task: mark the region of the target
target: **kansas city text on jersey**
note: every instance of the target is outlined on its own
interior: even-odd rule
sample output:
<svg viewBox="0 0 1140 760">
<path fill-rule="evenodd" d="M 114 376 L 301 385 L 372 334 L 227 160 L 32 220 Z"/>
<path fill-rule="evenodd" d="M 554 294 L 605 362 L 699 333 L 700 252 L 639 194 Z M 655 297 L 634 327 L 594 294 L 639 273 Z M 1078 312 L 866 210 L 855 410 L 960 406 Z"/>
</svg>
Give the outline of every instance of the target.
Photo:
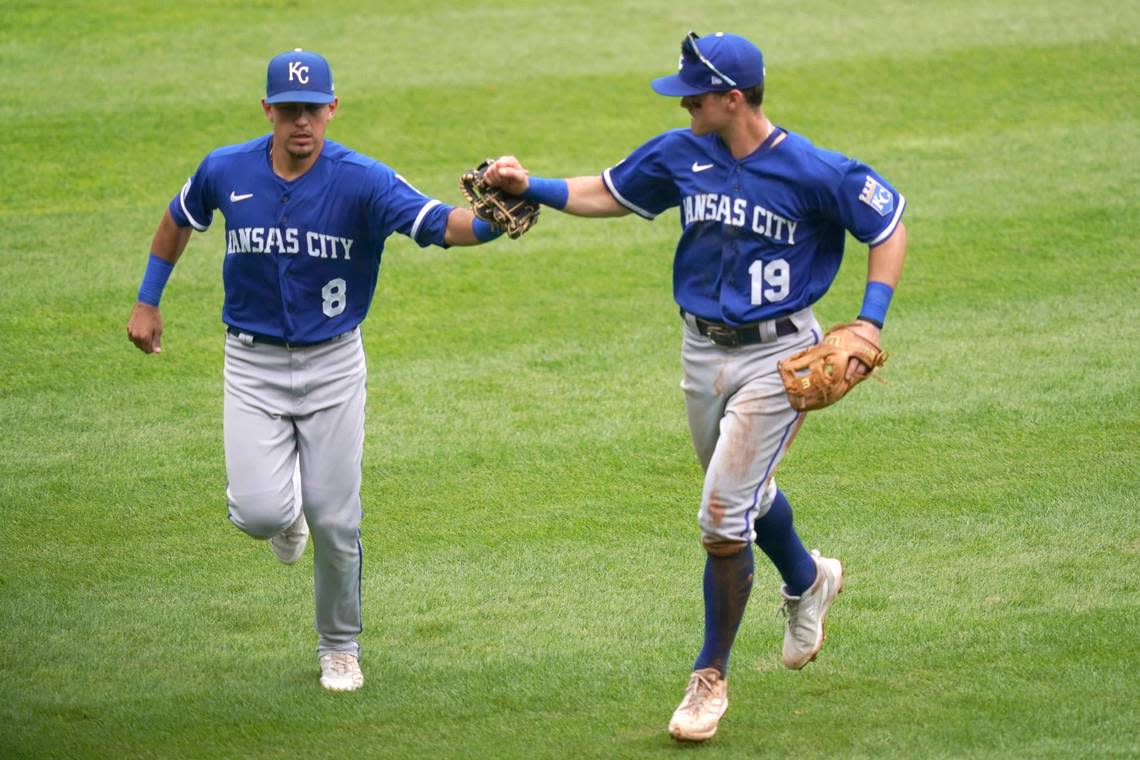
<svg viewBox="0 0 1140 760">
<path fill-rule="evenodd" d="M 292 227 L 282 229 L 277 227 L 244 227 L 227 230 L 227 254 L 247 253 L 284 254 L 299 254 L 302 250 L 302 238 L 304 243 L 304 251 L 313 258 L 350 259 L 350 250 L 355 240 L 347 238 L 308 231 L 302 236 L 299 229 Z"/>
<path fill-rule="evenodd" d="M 682 204 L 683 226 L 687 227 L 694 222 L 713 221 L 736 227 L 750 226 L 751 230 L 757 234 L 788 245 L 795 245 L 795 233 L 798 223 L 772 212 L 760 205 L 754 204 L 749 212 L 749 201 L 744 198 L 736 198 L 716 193 L 702 193 L 684 197 Z"/>
</svg>

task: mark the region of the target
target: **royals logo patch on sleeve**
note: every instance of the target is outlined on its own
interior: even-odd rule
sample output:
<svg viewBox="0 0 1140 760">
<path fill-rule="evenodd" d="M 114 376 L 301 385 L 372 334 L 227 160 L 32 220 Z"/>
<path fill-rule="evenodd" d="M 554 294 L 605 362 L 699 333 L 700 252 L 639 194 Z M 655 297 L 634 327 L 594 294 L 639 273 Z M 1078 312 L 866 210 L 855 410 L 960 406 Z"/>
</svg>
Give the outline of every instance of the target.
<svg viewBox="0 0 1140 760">
<path fill-rule="evenodd" d="M 894 210 L 894 196 L 891 191 L 871 176 L 867 176 L 865 184 L 859 196 L 859 200 L 871 207 L 881 216 L 885 216 Z"/>
</svg>

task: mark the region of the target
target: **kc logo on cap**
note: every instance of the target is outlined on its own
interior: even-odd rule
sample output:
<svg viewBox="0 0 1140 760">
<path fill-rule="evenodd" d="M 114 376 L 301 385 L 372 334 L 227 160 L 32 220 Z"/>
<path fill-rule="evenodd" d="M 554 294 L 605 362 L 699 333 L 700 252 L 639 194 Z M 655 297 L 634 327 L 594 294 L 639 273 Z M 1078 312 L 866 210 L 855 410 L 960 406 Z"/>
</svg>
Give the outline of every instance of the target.
<svg viewBox="0 0 1140 760">
<path fill-rule="evenodd" d="M 335 98 L 331 69 L 325 58 L 317 53 L 298 49 L 280 54 L 270 60 L 267 72 L 266 103 L 331 103 Z"/>
<path fill-rule="evenodd" d="M 307 84 L 309 80 L 308 74 L 309 68 L 300 61 L 289 61 L 289 81 L 297 80 L 302 84 Z"/>
</svg>

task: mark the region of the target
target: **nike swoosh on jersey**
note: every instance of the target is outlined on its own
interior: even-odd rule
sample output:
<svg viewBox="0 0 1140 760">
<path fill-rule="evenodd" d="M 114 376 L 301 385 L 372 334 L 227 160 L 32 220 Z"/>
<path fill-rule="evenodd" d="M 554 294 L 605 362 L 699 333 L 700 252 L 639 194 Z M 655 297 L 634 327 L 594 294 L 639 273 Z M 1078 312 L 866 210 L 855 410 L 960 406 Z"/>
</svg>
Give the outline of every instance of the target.
<svg viewBox="0 0 1140 760">
<path fill-rule="evenodd" d="M 698 173 L 706 170 L 713 167 L 715 164 L 701 164 L 698 162 L 694 162 L 691 168 L 694 173 Z"/>
<path fill-rule="evenodd" d="M 233 191 L 231 191 L 230 196 L 230 202 L 237 202 L 251 198 L 254 194 L 250 193 L 239 195 Z"/>
</svg>

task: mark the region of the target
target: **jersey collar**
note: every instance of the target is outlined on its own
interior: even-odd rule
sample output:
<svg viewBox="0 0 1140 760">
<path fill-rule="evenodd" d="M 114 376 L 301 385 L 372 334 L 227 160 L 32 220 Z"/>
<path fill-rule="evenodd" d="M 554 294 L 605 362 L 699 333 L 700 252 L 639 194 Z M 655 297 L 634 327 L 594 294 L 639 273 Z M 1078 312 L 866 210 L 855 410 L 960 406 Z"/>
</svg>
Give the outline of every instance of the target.
<svg viewBox="0 0 1140 760">
<path fill-rule="evenodd" d="M 731 163 L 736 164 L 743 163 L 752 159 L 760 156 L 783 141 L 787 134 L 786 130 L 774 124 L 771 131 L 762 142 L 753 152 L 739 159 L 733 158 L 730 150 L 725 142 L 721 139 L 719 135 L 713 134 L 711 136 L 720 150 L 727 154 Z"/>
</svg>

